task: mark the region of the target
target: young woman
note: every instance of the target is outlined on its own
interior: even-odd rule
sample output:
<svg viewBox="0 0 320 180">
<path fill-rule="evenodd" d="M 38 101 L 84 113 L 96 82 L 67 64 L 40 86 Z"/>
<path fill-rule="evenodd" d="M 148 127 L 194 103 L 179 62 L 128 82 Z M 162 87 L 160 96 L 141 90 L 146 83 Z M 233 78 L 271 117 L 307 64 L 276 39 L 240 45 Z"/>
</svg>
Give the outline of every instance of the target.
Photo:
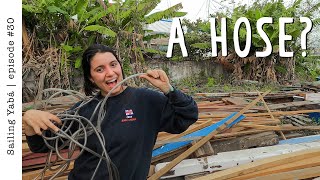
<svg viewBox="0 0 320 180">
<path fill-rule="evenodd" d="M 120 176 L 120 180 L 145 180 L 148 173 L 151 160 L 153 147 L 157 137 L 158 132 L 163 131 L 171 133 L 180 133 L 184 131 L 193 123 L 198 119 L 198 111 L 196 103 L 191 97 L 172 87 L 168 78 L 165 72 L 161 70 L 148 70 L 146 74 L 140 75 L 140 78 L 144 78 L 161 91 L 162 93 L 144 88 L 135 88 L 122 85 L 115 89 L 107 100 L 106 110 L 106 114 L 101 123 L 101 131 L 106 142 L 105 147 L 110 158 L 117 168 Z M 124 78 L 121 65 L 116 55 L 112 49 L 103 45 L 96 44 L 89 47 L 83 54 L 82 64 L 84 79 L 84 86 L 86 95 L 93 95 L 96 89 L 100 90 L 98 91 L 90 102 L 81 107 L 78 112 L 82 116 L 88 119 L 97 119 L 91 117 L 97 105 L 110 91 L 114 87 Z M 25 126 L 25 132 L 30 149 L 34 152 L 46 152 L 48 149 L 41 135 L 43 130 L 51 129 L 57 133 L 60 129 L 54 124 L 61 124 L 61 120 L 56 116 L 47 112 L 36 110 L 29 110 L 24 114 L 23 119 Z M 69 173 L 68 180 L 74 180 L 89 179 L 94 175 L 94 179 L 104 180 L 108 178 L 108 171 L 106 167 L 106 162 L 99 163 L 99 158 L 89 152 L 84 152 L 75 160 L 74 169 Z M 102 149 L 98 139 L 96 135 L 92 134 L 88 138 L 86 146 L 92 150 L 101 153 Z M 74 109 L 81 103 L 77 103 L 72 109 Z"/>
</svg>

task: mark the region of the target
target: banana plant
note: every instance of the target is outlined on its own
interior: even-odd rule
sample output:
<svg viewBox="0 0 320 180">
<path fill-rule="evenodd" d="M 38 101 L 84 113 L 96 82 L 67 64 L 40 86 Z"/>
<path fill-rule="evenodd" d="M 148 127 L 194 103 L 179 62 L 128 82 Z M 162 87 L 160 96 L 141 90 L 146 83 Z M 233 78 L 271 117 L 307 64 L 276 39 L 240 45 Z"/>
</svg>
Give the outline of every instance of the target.
<svg viewBox="0 0 320 180">
<path fill-rule="evenodd" d="M 97 35 L 93 33 L 85 33 L 84 28 L 90 24 L 94 24 L 98 23 L 100 19 L 106 15 L 106 13 L 101 6 L 89 0 L 67 0 L 62 2 L 59 0 L 23 0 L 22 8 L 23 12 L 23 17 L 26 23 L 27 28 L 35 34 L 37 40 L 42 43 L 36 43 L 42 46 L 34 48 L 37 49 L 45 49 L 49 47 L 54 47 L 60 49 L 64 55 L 61 57 L 62 61 L 62 64 L 67 63 L 73 63 L 77 68 L 79 65 L 81 54 L 86 44 L 91 43 L 97 38 Z"/>
<path fill-rule="evenodd" d="M 79 67 L 80 56 L 81 52 L 78 48 L 85 49 L 89 44 L 96 43 L 103 43 L 116 48 L 119 57 L 125 61 L 125 66 L 130 72 L 130 62 L 143 62 L 143 52 L 154 52 L 154 50 L 144 48 L 143 41 L 151 37 L 145 37 L 145 33 L 144 26 L 165 18 L 180 17 L 187 13 L 177 11 L 181 10 L 183 5 L 179 4 L 162 11 L 150 14 L 151 12 L 160 2 L 160 0 L 127 0 L 123 2 L 121 0 L 117 0 L 112 4 L 105 4 L 103 0 L 66 0 L 62 2 L 59 0 L 23 0 L 23 15 L 29 30 L 34 29 L 40 45 L 42 45 L 41 49 L 51 46 L 57 47 L 67 54 L 65 61 L 70 61 L 69 58 L 75 60 L 76 67 Z"/>
<path fill-rule="evenodd" d="M 186 13 L 177 11 L 183 8 L 182 7 L 181 3 L 173 6 L 165 10 L 150 14 L 153 9 L 160 3 L 160 0 L 127 0 L 123 2 L 119 0 L 111 5 L 105 5 L 108 21 L 105 21 L 104 24 L 94 25 L 89 25 L 83 30 L 96 32 L 106 36 L 106 42 L 114 45 L 117 50 L 117 55 L 124 61 L 125 67 L 128 67 L 130 63 L 143 63 L 144 59 L 143 53 L 146 52 L 154 53 L 156 50 L 145 48 L 143 42 L 143 41 L 147 39 L 151 38 L 151 36 L 145 36 L 147 31 L 143 28 L 148 24 L 150 24 L 165 18 L 180 17 L 185 15 Z M 126 73 L 130 73 L 128 68 L 124 68 Z"/>
</svg>

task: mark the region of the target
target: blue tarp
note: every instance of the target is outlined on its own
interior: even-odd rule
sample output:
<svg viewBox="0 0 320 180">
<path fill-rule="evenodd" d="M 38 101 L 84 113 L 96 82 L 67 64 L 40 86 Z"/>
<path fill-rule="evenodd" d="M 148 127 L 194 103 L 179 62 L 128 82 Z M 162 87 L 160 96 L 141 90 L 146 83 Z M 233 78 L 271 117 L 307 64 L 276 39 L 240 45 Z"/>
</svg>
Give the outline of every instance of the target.
<svg viewBox="0 0 320 180">
<path fill-rule="evenodd" d="M 235 113 L 233 113 L 224 119 L 216 123 L 204 128 L 189 134 L 182 137 L 183 138 L 197 137 L 201 136 L 205 136 L 209 134 L 225 123 L 235 115 L 237 114 Z M 189 144 L 193 141 L 189 140 L 187 141 L 177 142 L 169 143 L 158 148 L 152 151 L 152 157 L 154 157 L 179 148 Z M 229 128 L 240 121 L 244 119 L 245 117 L 246 116 L 242 115 L 235 120 L 226 127 Z"/>
<path fill-rule="evenodd" d="M 309 136 L 294 138 L 286 140 L 283 140 L 279 141 L 279 144 L 293 144 L 304 143 L 316 141 L 320 141 L 320 135 L 311 135 L 313 136 Z"/>
</svg>

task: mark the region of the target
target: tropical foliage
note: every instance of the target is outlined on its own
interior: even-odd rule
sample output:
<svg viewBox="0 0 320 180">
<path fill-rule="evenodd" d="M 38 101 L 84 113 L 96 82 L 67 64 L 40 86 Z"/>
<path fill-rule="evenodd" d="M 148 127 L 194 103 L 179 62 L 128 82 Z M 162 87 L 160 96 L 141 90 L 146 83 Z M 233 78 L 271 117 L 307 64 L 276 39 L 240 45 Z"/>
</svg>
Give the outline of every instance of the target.
<svg viewBox="0 0 320 180">
<path fill-rule="evenodd" d="M 57 0 L 23 0 L 23 18 L 24 70 L 24 74 L 26 78 L 32 70 L 40 81 L 40 75 L 45 76 L 42 81 L 37 83 L 42 85 L 37 92 L 45 87 L 59 86 L 61 88 L 70 87 L 70 81 L 68 78 L 72 73 L 71 67 L 79 68 L 81 65 L 81 55 L 84 49 L 89 45 L 93 43 L 103 43 L 115 48 L 119 57 L 123 62 L 125 73 L 129 74 L 143 69 L 143 53 L 150 51 L 144 47 L 143 40 L 152 38 L 145 35 L 144 26 L 164 18 L 179 17 L 187 14 L 183 12 L 177 12 L 182 8 L 182 4 L 178 4 L 160 12 L 150 13 L 161 0 L 127 0 L 123 2 L 119 0 L 112 4 L 105 3 L 103 0 L 67 0 L 63 1 Z M 55 52 L 57 57 L 54 62 L 46 59 L 45 53 Z M 52 72 L 53 69 L 59 69 L 52 76 L 42 75 L 46 72 Z M 27 88 L 25 92 L 33 92 Z"/>
</svg>

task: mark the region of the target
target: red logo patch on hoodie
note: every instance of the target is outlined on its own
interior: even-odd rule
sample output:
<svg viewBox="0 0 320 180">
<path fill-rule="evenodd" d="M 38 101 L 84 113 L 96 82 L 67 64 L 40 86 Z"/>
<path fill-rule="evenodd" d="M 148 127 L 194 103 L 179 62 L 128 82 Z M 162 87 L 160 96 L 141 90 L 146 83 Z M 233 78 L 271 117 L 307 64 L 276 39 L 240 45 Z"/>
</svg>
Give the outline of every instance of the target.
<svg viewBox="0 0 320 180">
<path fill-rule="evenodd" d="M 127 109 L 129 110 L 125 110 L 125 114 L 126 118 L 124 120 L 123 118 L 121 122 L 135 121 L 137 119 L 133 117 L 134 113 L 132 109 Z"/>
</svg>

